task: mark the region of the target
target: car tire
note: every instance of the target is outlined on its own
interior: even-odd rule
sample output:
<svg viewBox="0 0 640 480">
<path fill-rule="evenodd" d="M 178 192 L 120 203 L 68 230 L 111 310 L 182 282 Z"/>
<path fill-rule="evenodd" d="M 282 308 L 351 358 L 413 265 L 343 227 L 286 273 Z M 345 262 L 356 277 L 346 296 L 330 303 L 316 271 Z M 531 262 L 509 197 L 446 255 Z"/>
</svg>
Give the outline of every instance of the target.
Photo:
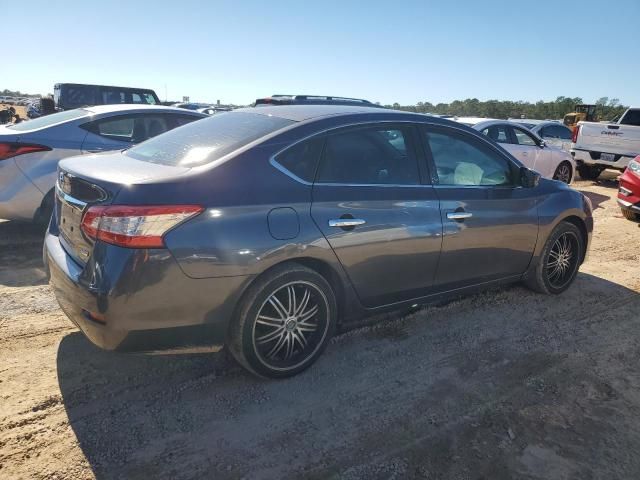
<svg viewBox="0 0 640 480">
<path fill-rule="evenodd" d="M 554 173 L 553 179 L 560 181 L 566 184 L 570 184 L 573 176 L 573 172 L 571 164 L 566 161 L 564 161 L 559 164 Z"/>
<path fill-rule="evenodd" d="M 545 294 L 558 294 L 568 289 L 575 279 L 582 260 L 585 240 L 580 230 L 574 224 L 567 222 L 561 222 L 552 232 L 548 238 L 534 268 L 525 281 L 526 285 L 534 291 Z"/>
<path fill-rule="evenodd" d="M 596 180 L 600 175 L 604 169 L 596 166 L 581 165 L 577 168 L 581 178 L 585 180 Z"/>
<path fill-rule="evenodd" d="M 634 221 L 640 221 L 640 215 L 630 210 L 626 209 L 621 209 L 621 211 L 624 217 L 629 220 Z"/>
<path fill-rule="evenodd" d="M 231 353 L 240 364 L 256 375 L 271 378 L 283 378 L 295 375 L 309 367 L 320 355 L 335 331 L 337 312 L 336 298 L 332 288 L 323 276 L 311 269 L 296 263 L 289 263 L 274 268 L 256 281 L 243 296 L 229 330 L 228 346 Z"/>
<path fill-rule="evenodd" d="M 55 199 L 53 189 L 44 196 L 43 200 L 34 217 L 34 223 L 44 228 L 48 227 L 53 212 Z"/>
</svg>

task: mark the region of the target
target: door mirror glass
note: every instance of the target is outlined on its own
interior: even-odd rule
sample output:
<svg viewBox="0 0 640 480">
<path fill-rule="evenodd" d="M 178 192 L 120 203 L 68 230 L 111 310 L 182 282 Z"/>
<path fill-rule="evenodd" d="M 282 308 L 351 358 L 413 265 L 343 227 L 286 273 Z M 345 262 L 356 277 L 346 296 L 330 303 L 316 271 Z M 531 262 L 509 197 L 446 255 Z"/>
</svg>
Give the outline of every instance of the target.
<svg viewBox="0 0 640 480">
<path fill-rule="evenodd" d="M 539 173 L 529 169 L 525 167 L 521 167 L 520 171 L 521 183 L 524 188 L 535 188 L 539 183 L 541 177 Z"/>
</svg>

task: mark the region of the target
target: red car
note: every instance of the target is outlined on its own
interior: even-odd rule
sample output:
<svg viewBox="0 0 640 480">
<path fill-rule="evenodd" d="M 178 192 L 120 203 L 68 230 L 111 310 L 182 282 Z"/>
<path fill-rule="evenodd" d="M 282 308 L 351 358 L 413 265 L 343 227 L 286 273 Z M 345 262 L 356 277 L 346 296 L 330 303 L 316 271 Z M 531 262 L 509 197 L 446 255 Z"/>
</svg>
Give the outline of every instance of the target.
<svg viewBox="0 0 640 480">
<path fill-rule="evenodd" d="M 623 214 L 627 219 L 640 221 L 640 154 L 635 159 L 631 161 L 626 169 L 619 179 L 618 205 L 620 205 Z"/>
</svg>

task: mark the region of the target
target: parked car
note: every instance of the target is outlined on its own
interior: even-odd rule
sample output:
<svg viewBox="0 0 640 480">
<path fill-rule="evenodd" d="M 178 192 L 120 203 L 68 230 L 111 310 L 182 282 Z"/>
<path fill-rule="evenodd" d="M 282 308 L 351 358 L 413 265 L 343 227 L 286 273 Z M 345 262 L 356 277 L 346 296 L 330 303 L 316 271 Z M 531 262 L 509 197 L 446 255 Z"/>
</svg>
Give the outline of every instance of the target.
<svg viewBox="0 0 640 480">
<path fill-rule="evenodd" d="M 127 105 L 111 105 L 64 111 L 6 127 L 0 127 L 0 219 L 23 220 L 47 223 L 53 207 L 57 164 L 62 158 L 82 154 L 123 149 L 164 132 L 207 116 L 199 113 L 159 106 Z"/>
<path fill-rule="evenodd" d="M 557 180 L 570 184 L 575 176 L 575 163 L 571 155 L 557 147 L 549 145 L 537 135 L 526 128 L 509 121 L 497 120 L 484 120 L 477 123 L 468 123 L 465 119 L 457 120 L 466 123 L 498 143 L 527 167 L 536 171 L 546 178 Z"/>
<path fill-rule="evenodd" d="M 560 148 L 570 154 L 571 147 L 572 131 L 568 127 L 561 123 L 556 121 L 548 120 L 522 119 L 508 119 L 517 124 L 524 126 L 541 138 L 548 144 Z"/>
<path fill-rule="evenodd" d="M 640 221 L 640 154 L 635 159 L 630 161 L 627 168 L 619 178 L 619 182 L 618 203 L 620 206 L 623 214 L 626 219 Z"/>
<path fill-rule="evenodd" d="M 211 105 L 210 104 L 202 103 L 188 103 L 182 102 L 180 103 L 175 103 L 170 106 L 172 106 L 177 108 L 181 108 L 189 110 L 193 110 L 196 111 L 203 108 L 211 107 Z"/>
<path fill-rule="evenodd" d="M 87 106 L 119 104 L 128 104 L 159 105 L 160 101 L 155 92 L 151 89 L 114 86 L 83 84 L 63 83 L 54 84 L 54 99 L 56 108 L 60 110 L 66 110 L 80 108 Z"/>
<path fill-rule="evenodd" d="M 211 106 L 207 106 L 209 107 L 200 108 L 195 111 L 197 111 L 201 113 L 203 113 L 207 115 L 213 115 L 219 113 L 227 112 L 232 110 L 233 109 L 229 107 Z"/>
<path fill-rule="evenodd" d="M 573 136 L 571 152 L 576 161 L 581 178 L 596 180 L 607 167 L 623 171 L 634 157 L 640 154 L 640 108 L 629 108 L 619 119 L 616 123 L 579 122 Z"/>
<path fill-rule="evenodd" d="M 302 371 L 317 359 L 337 326 L 369 314 L 392 310 L 468 292 L 476 288 L 522 281 L 538 292 L 558 295 L 571 285 L 587 251 L 593 226 L 590 200 L 562 183 L 542 179 L 486 136 L 454 122 L 417 114 L 355 106 L 296 105 L 242 109 L 206 118 L 118 153 L 63 160 L 59 166 L 56 209 L 45 240 L 45 256 L 54 292 L 63 310 L 94 344 L 109 350 L 154 350 L 186 346 L 226 344 L 237 360 L 252 372 L 266 377 L 285 377 Z"/>
</svg>

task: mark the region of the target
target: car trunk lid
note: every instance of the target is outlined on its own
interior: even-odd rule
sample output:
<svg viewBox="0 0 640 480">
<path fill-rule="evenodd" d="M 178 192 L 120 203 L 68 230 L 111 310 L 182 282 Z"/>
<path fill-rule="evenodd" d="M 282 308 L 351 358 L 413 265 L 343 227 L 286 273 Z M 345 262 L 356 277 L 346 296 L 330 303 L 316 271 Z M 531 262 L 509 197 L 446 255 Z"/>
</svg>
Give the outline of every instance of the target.
<svg viewBox="0 0 640 480">
<path fill-rule="evenodd" d="M 154 164 L 133 159 L 121 153 L 113 153 L 90 155 L 66 159 L 59 164 L 56 188 L 56 203 L 54 221 L 58 231 L 61 244 L 70 256 L 79 264 L 84 265 L 93 251 L 94 241 L 86 236 L 81 228 L 83 215 L 90 206 L 97 205 L 110 205 L 123 187 L 141 183 L 156 182 L 186 173 L 188 168 L 176 167 Z"/>
</svg>

